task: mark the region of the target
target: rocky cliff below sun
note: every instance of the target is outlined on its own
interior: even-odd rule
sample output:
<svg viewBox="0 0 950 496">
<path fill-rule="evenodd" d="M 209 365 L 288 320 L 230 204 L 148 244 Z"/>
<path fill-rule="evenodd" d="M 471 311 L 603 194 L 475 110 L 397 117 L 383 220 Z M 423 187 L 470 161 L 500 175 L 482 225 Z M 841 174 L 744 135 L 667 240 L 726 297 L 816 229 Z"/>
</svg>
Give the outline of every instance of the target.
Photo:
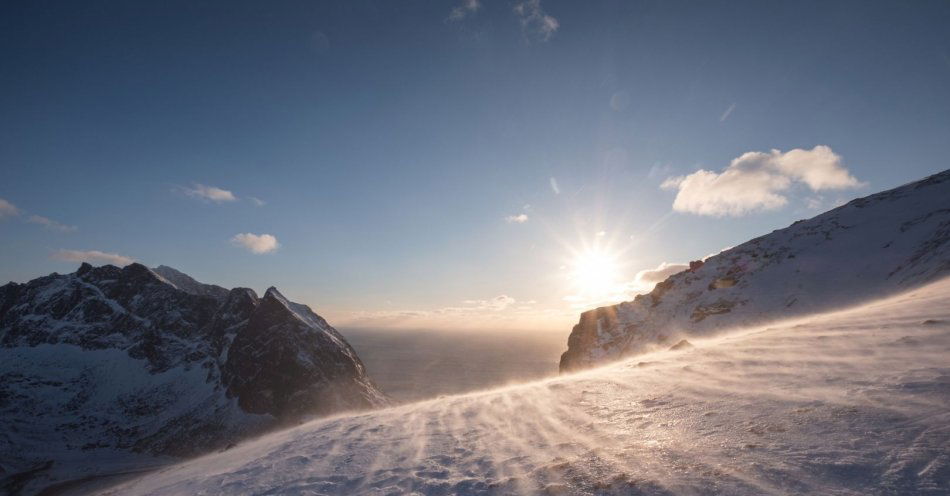
<svg viewBox="0 0 950 496">
<path fill-rule="evenodd" d="M 119 268 L 109 265 L 96 268 L 84 263 L 74 274 L 54 274 L 22 284 L 10 283 L 0 288 L 0 454 L 0 493 L 32 492 L 56 482 L 146 466 L 225 447 L 250 434 L 315 415 L 382 406 L 388 402 L 369 377 L 356 353 L 339 333 L 306 306 L 289 301 L 271 286 L 261 298 L 248 288 L 228 289 L 201 283 L 169 267 L 148 268 L 138 263 Z"/>
<path fill-rule="evenodd" d="M 754 325 L 853 305 L 917 287 L 950 274 L 950 171 L 944 171 L 919 181 L 853 201 L 808 220 L 799 221 L 786 228 L 764 235 L 701 261 L 692 262 L 689 269 L 658 283 L 650 293 L 637 296 L 631 301 L 584 312 L 569 338 L 568 349 L 560 359 L 561 372 L 577 370 L 657 349 L 666 349 L 683 340 L 707 336 L 732 328 Z"/>
</svg>

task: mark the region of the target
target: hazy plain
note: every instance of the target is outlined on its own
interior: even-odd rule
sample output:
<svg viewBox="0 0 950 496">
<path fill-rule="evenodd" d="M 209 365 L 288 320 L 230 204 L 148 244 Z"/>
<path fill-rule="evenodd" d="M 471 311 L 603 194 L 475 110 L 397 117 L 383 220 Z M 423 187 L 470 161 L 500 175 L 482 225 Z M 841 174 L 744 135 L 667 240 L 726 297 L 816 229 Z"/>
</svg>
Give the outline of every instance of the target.
<svg viewBox="0 0 950 496">
<path fill-rule="evenodd" d="M 370 375 L 385 393 L 399 403 L 473 391 L 557 375 L 559 355 L 567 348 L 568 328 L 562 332 L 540 331 L 496 331 L 352 328 L 339 330 L 356 350 L 366 366 Z"/>
</svg>

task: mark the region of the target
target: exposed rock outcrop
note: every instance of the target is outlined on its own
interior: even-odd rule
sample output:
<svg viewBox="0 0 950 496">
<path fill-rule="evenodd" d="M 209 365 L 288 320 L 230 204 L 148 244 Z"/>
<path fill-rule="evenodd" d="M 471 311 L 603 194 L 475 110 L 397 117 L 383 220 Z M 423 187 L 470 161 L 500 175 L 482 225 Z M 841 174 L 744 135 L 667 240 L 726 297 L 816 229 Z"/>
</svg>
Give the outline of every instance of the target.
<svg viewBox="0 0 950 496">
<path fill-rule="evenodd" d="M 698 262 L 691 262 L 689 268 L 657 284 L 649 294 L 636 296 L 632 301 L 584 312 L 570 334 L 567 351 L 561 356 L 560 369 L 563 373 L 660 348 L 671 335 L 699 335 L 852 305 L 924 284 L 950 274 L 950 171 L 945 171 L 922 180 L 856 200 L 808 220 L 801 221 Z"/>
</svg>

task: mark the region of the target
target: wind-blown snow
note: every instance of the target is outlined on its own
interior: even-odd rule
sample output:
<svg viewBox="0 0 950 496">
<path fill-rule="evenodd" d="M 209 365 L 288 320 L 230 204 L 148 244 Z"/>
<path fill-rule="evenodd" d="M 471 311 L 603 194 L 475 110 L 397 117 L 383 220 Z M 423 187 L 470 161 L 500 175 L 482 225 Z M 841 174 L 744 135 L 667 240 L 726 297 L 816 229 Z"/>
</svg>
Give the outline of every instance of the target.
<svg viewBox="0 0 950 496">
<path fill-rule="evenodd" d="M 219 453 L 173 466 L 105 491 L 109 495 L 246 494 L 499 494 L 522 493 L 573 494 L 947 494 L 950 490 L 950 279 L 855 309 L 746 330 L 715 339 L 694 342 L 683 351 L 662 351 L 579 374 L 492 391 L 451 397 L 356 415 L 314 421 Z"/>
</svg>

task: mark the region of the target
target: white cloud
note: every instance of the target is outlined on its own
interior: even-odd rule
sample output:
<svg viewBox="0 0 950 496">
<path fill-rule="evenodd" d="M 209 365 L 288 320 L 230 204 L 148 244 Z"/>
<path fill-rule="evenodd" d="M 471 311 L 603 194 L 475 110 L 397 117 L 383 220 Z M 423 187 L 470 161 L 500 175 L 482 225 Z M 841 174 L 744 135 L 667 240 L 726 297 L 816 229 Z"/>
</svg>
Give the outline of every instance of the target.
<svg viewBox="0 0 950 496">
<path fill-rule="evenodd" d="M 63 261 L 72 262 L 87 262 L 93 264 L 105 263 L 120 266 L 128 265 L 134 262 L 133 258 L 113 253 L 108 253 L 97 250 L 80 251 L 78 250 L 61 250 L 53 253 L 52 258 Z"/>
<path fill-rule="evenodd" d="M 504 219 L 509 223 L 526 223 L 529 219 L 528 215 L 524 213 L 521 214 L 508 216 Z"/>
<path fill-rule="evenodd" d="M 637 273 L 634 279 L 629 285 L 631 290 L 636 293 L 645 293 L 651 291 L 656 284 L 663 281 L 672 275 L 683 271 L 689 268 L 688 264 L 662 262 L 657 268 L 641 270 Z"/>
<path fill-rule="evenodd" d="M 524 0 L 515 4 L 514 11 L 519 19 L 524 33 L 541 41 L 547 41 L 556 32 L 559 27 L 559 21 L 555 18 L 546 14 L 542 7 L 539 0 Z"/>
<path fill-rule="evenodd" d="M 20 212 L 18 208 L 13 204 L 6 200 L 0 198 L 0 218 L 18 216 Z"/>
<path fill-rule="evenodd" d="M 27 220 L 27 222 L 40 225 L 48 229 L 64 232 L 73 232 L 79 229 L 75 226 L 66 225 L 45 217 L 37 215 L 31 215 Z"/>
<path fill-rule="evenodd" d="M 268 234 L 263 234 L 259 235 L 251 233 L 241 233 L 234 236 L 230 241 L 235 245 L 243 247 L 255 254 L 263 254 L 275 251 L 280 245 L 275 236 Z"/>
<path fill-rule="evenodd" d="M 549 180 L 550 186 L 552 190 L 555 194 L 560 194 L 560 189 L 557 181 L 556 178 L 552 177 Z"/>
<path fill-rule="evenodd" d="M 463 0 L 461 4 L 452 9 L 449 15 L 448 19 L 452 21 L 459 21 L 476 12 L 481 8 L 481 4 L 479 0 Z"/>
<path fill-rule="evenodd" d="M 220 188 L 212 186 L 207 186 L 196 183 L 192 188 L 182 187 L 179 189 L 188 196 L 218 203 L 225 202 L 232 202 L 237 200 L 237 197 L 230 191 Z"/>
<path fill-rule="evenodd" d="M 719 120 L 721 121 L 719 122 L 724 122 L 731 114 L 734 110 L 737 104 L 733 103 L 724 111 L 724 112 L 721 116 Z"/>
<path fill-rule="evenodd" d="M 715 216 L 739 216 L 756 211 L 777 209 L 787 204 L 788 200 L 786 193 L 794 183 L 803 183 L 813 191 L 850 188 L 862 185 L 842 164 L 841 157 L 834 153 L 830 147 L 819 145 L 810 150 L 796 149 L 784 153 L 774 149 L 769 152 L 748 152 L 733 160 L 727 168 L 719 173 L 702 169 L 688 175 L 667 178 L 661 185 L 662 189 L 678 190 L 673 206 L 676 211 Z"/>
<path fill-rule="evenodd" d="M 266 202 L 258 198 L 254 197 L 247 197 L 249 201 L 253 203 L 256 206 L 260 207 L 266 205 Z"/>
</svg>

